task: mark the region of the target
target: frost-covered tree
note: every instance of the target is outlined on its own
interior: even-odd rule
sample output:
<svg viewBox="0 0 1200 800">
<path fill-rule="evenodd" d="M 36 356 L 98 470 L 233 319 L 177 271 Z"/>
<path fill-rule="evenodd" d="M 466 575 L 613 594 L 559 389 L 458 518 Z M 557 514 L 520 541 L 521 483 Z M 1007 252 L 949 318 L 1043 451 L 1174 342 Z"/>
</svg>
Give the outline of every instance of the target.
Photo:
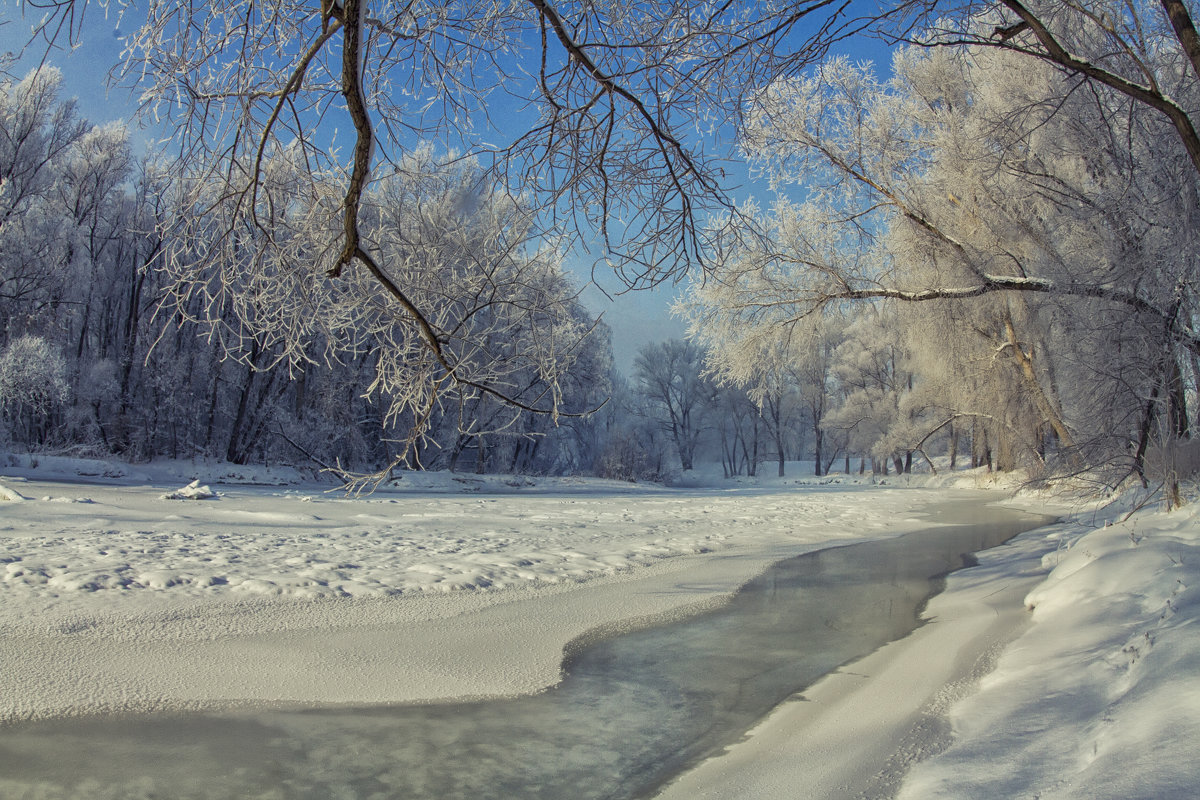
<svg viewBox="0 0 1200 800">
<path fill-rule="evenodd" d="M 780 202 L 760 220 L 773 234 L 767 242 L 731 247 L 718 273 L 698 295 L 693 317 L 699 329 L 783 326 L 850 302 L 896 301 L 913 306 L 910 319 L 951 313 L 945 324 L 910 324 L 903 329 L 914 351 L 925 349 L 956 372 L 976 377 L 962 384 L 986 387 L 982 404 L 942 382 L 939 388 L 956 413 L 987 421 L 1006 447 L 1005 465 L 1041 463 L 1048 447 L 1065 455 L 1064 466 L 1118 460 L 1131 453 L 1139 469 L 1150 405 L 1163 406 L 1182 354 L 1197 351 L 1192 327 L 1194 267 L 1175 247 L 1194 236 L 1195 176 L 1156 114 L 1120 95 L 1077 92 L 1071 78 L 1034 60 L 983 48 L 977 51 L 910 50 L 897 55 L 892 81 L 880 81 L 865 67 L 835 60 L 808 77 L 780 83 L 763 99 L 746 143 L 781 185 L 804 183 L 804 199 Z M 916 428 L 905 438 L 919 443 L 925 436 Z"/>
<path fill-rule="evenodd" d="M 860 21 L 822 0 L 791 0 L 770 7 L 744 2 L 715 5 L 650 1 L 621 5 L 539 0 L 494 5 L 465 2 L 388 3 L 381 0 L 272 0 L 249 7 L 240 1 L 182 4 L 152 0 L 137 17 L 117 80 L 134 86 L 147 112 L 174 132 L 183 198 L 179 229 L 164 233 L 163 264 L 193 273 L 194 288 L 173 282 L 180 305 L 218 325 L 231 313 L 246 336 L 265 337 L 282 360 L 298 366 L 310 339 L 278 339 L 278 319 L 257 309 L 268 284 L 282 279 L 285 295 L 291 288 L 275 267 L 296 255 L 297 225 L 318 236 L 303 256 L 323 282 L 311 281 L 306 296 L 341 292 L 340 283 L 367 285 L 419 335 L 422 368 L 389 373 L 415 385 L 401 394 L 460 390 L 529 409 L 474 358 L 462 362 L 456 329 L 441 326 L 440 309 L 420 302 L 421 286 L 407 284 L 403 263 L 393 265 L 374 237 L 376 195 L 398 174 L 405 175 L 419 141 L 436 141 L 480 165 L 484 193 L 504 191 L 532 212 L 523 223 L 529 236 L 600 245 L 602 256 L 630 285 L 653 285 L 705 260 L 710 215 L 729 217 L 733 208 L 723 189 L 724 167 L 704 134 L 737 126 L 747 83 L 764 84 L 819 57 L 831 41 L 860 27 Z M 35 31 L 52 41 L 77 37 L 89 5 L 83 0 L 29 1 L 42 15 Z M 552 416 L 563 411 L 550 391 L 537 409 Z M 240 279 L 225 271 L 228 264 L 240 264 Z"/>
<path fill-rule="evenodd" d="M 680 302 L 677 311 L 693 319 L 691 334 L 705 350 L 707 370 L 718 383 L 733 387 L 747 398 L 726 398 L 726 405 L 736 409 L 743 399 L 748 399 L 759 409 L 752 425 L 761 425 L 774 446 L 778 476 L 783 477 L 788 453 L 800 450 L 791 443 L 802 438 L 801 426 L 806 421 L 812 431 L 817 475 L 823 471 L 824 416 L 828 403 L 831 352 L 838 325 L 834 320 L 806 320 L 802 323 L 778 326 L 745 324 L 731 316 L 721 318 L 707 313 L 706 298 L 710 286 L 700 286 Z"/>
<path fill-rule="evenodd" d="M 501 402 L 462 379 L 438 388 L 437 366 L 416 325 L 360 279 L 336 282 L 340 291 L 320 292 L 325 276 L 311 269 L 310 254 L 337 235 L 308 224 L 312 207 L 337 194 L 297 194 L 271 221 L 274 261 L 252 261 L 264 230 L 243 230 L 236 259 L 214 261 L 207 252 L 223 203 L 218 191 L 207 214 L 187 215 L 188 187 L 161 152 L 135 160 L 123 125 L 93 126 L 75 115 L 73 103 L 59 98 L 59 75 L 51 69 L 0 85 L 0 172 L 6 217 L 0 229 L 1 346 L 28 334 L 55 343 L 64 362 L 70 398 L 53 409 L 58 442 L 133 458 L 206 456 L 231 460 L 296 459 L 348 472 L 377 470 L 413 450 L 410 465 L 441 466 L 459 436 L 489 438 L 487 469 L 566 470 L 592 457 L 571 451 L 571 433 L 549 414 L 531 414 L 520 406 L 586 410 L 601 405 L 610 356 L 607 339 L 590 334 L 593 325 L 548 240 L 531 241 L 528 216 L 514 200 L 490 188 L 470 162 L 438 164 L 427 146 L 404 162 L 410 168 L 374 185 L 364 217 L 372 247 L 388 256 L 392 276 L 405 281 L 443 335 L 445 351 L 512 402 Z M 14 446 L 42 445 L 46 430 L 27 424 L 31 409 L 9 431 Z M 271 162 L 271 179 L 282 186 L 298 174 L 285 155 Z M 422 425 L 429 438 L 414 442 L 411 432 Z"/>
<path fill-rule="evenodd" d="M 1196 174 L 1200 174 L 1200 138 L 1195 104 L 1189 98 L 1200 75 L 1200 40 L 1191 10 L 1185 0 L 1161 0 L 1157 3 L 1118 2 L 1111 0 L 960 0 L 900 4 L 895 13 L 883 13 L 880 26 L 889 38 L 929 45 L 995 49 L 1058 67 L 1076 85 L 1091 84 L 1091 92 L 1120 96 L 1148 110 L 1166 124 L 1166 134 L 1183 146 L 1182 154 Z"/>
<path fill-rule="evenodd" d="M 591 325 L 580 313 L 575 290 L 562 273 L 557 252 L 546 242 L 531 239 L 529 214 L 509 196 L 489 184 L 470 160 L 439 161 L 428 147 L 414 151 L 363 196 L 362 246 L 375 253 L 377 271 L 359 270 L 334 279 L 321 263 L 343 235 L 329 211 L 340 203 L 336 178 L 314 184 L 299 149 L 280 152 L 262 166 L 273 191 L 294 192 L 287 204 L 272 208 L 272 217 L 229 237 L 240 201 L 217 187 L 207 214 L 182 214 L 191 226 L 171 231 L 158 270 L 169 282 L 168 297 L 175 314 L 203 325 L 222 352 L 246 363 L 249 377 L 277 367 L 297 373 L 319 364 L 357 364 L 369 352 L 370 379 L 364 389 L 383 409 L 382 423 L 404 442 L 394 459 L 403 462 L 419 436 L 433 432 L 440 421 L 457 420 L 457 433 L 477 446 L 492 434 L 510 434 L 522 414 L 562 408 L 568 372 L 582 351 Z M 408 314 L 404 304 L 420 306 L 420 315 Z M 396 292 L 379 292 L 380 282 L 392 286 Z M 213 245 L 224 252 L 218 259 L 208 251 Z"/>
<path fill-rule="evenodd" d="M 0 82 L 0 317 L 4 318 L 3 340 L 18 337 L 72 287 L 74 230 L 69 209 L 57 195 L 68 178 L 67 163 L 76 160 L 81 141 L 88 135 L 88 125 L 78 117 L 73 103 L 59 101 L 61 75 L 54 69 L 35 70 L 17 82 L 10 79 Z"/>
<path fill-rule="evenodd" d="M 587 417 L 598 428 L 595 443 L 596 455 L 591 466 L 594 474 L 600 477 L 631 481 L 664 479 L 668 473 L 667 458 L 670 447 L 659 424 L 652 418 L 647 399 L 638 393 L 628 379 L 618 372 L 613 372 L 610 377 L 610 400 L 596 413 Z"/>
<path fill-rule="evenodd" d="M 715 386 L 710 413 L 711 425 L 718 441 L 723 471 L 726 478 L 741 475 L 755 476 L 760 462 L 766 457 L 767 424 L 762 410 L 747 394 L 742 388 L 731 385 Z"/>
<path fill-rule="evenodd" d="M 832 358 L 832 371 L 839 389 L 839 398 L 824 420 L 825 431 L 839 433 L 847 452 L 870 456 L 874 471 L 885 472 L 890 459 L 898 473 L 911 471 L 913 445 L 908 444 L 916 416 L 905 400 L 913 391 L 914 379 L 897 321 L 890 309 L 867 309 L 846 328 L 843 340 L 837 345 Z"/>
</svg>

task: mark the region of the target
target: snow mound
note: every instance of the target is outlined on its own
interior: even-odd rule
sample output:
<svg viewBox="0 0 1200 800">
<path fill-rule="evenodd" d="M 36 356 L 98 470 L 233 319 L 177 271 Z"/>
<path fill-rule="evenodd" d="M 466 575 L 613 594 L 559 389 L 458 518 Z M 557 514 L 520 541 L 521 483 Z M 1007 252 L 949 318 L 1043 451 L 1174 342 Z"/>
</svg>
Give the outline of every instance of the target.
<svg viewBox="0 0 1200 800">
<path fill-rule="evenodd" d="M 160 496 L 163 500 L 195 500 L 212 499 L 219 496 L 209 486 L 200 484 L 199 480 L 194 480 L 190 483 L 181 489 L 166 493 Z"/>
<path fill-rule="evenodd" d="M 23 502 L 26 498 L 22 496 L 22 495 L 1 483 L 0 484 L 0 502 Z"/>
</svg>

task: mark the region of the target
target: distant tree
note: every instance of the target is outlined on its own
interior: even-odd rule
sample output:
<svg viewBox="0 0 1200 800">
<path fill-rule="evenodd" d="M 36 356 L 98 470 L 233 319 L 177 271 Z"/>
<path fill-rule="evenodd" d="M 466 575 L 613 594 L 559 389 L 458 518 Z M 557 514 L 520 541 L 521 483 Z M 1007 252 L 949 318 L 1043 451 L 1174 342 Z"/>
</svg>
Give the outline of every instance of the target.
<svg viewBox="0 0 1200 800">
<path fill-rule="evenodd" d="M 640 395 L 622 374 L 615 372 L 610 376 L 611 398 L 597 413 L 585 418 L 597 426 L 596 454 L 592 464 L 593 473 L 599 477 L 631 481 L 646 480 L 661 481 L 668 475 L 667 454 L 670 446 L 657 422 L 653 420 L 647 407 L 648 400 Z"/>
<path fill-rule="evenodd" d="M 827 402 L 831 340 L 837 324 L 808 321 L 795 325 L 756 325 L 751 321 L 715 313 L 714 296 L 721 296 L 722 289 L 717 283 L 694 286 L 678 307 L 689 320 L 692 334 L 706 350 L 706 370 L 719 384 L 736 387 L 759 409 L 754 424 L 762 424 L 763 434 L 773 441 L 779 477 L 783 477 L 790 441 L 797 433 L 803 419 L 807 418 L 813 430 L 818 476 L 822 468 L 823 417 Z"/>
<path fill-rule="evenodd" d="M 903 434 L 911 422 L 903 401 L 912 390 L 913 375 L 907 368 L 907 354 L 901 347 L 902 339 L 894 316 L 872 309 L 862 314 L 847 327 L 845 336 L 832 355 L 832 370 L 840 390 L 840 401 L 831 408 L 823 423 L 828 431 L 840 431 L 849 451 L 870 455 L 877 471 L 882 471 L 886 462 L 891 459 L 898 474 L 911 470 L 911 451 Z"/>
<path fill-rule="evenodd" d="M 759 463 L 765 458 L 767 430 L 769 426 L 762 409 L 738 386 L 724 385 L 716 388 L 710 416 L 715 420 L 712 424 L 720 443 L 723 471 L 727 478 L 744 474 L 755 477 Z"/>
<path fill-rule="evenodd" d="M 699 346 L 684 340 L 673 339 L 649 344 L 639 351 L 634 364 L 634 373 L 638 389 L 647 400 L 651 416 L 669 436 L 677 451 L 683 471 L 694 469 L 695 456 L 705 429 L 705 416 L 716 394 L 715 386 L 703 376 L 704 355 Z"/>
</svg>

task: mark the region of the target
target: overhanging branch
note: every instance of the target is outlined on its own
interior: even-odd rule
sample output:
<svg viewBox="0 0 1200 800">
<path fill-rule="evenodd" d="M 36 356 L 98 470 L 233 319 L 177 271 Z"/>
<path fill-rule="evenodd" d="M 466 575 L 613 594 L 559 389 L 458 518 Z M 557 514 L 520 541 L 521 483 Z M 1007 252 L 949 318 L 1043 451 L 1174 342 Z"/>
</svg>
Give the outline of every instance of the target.
<svg viewBox="0 0 1200 800">
<path fill-rule="evenodd" d="M 939 300 L 960 300 L 976 298 L 1000 292 L 1024 292 L 1099 299 L 1122 305 L 1149 316 L 1163 323 L 1171 338 L 1200 356 L 1200 338 L 1179 321 L 1179 315 L 1168 312 L 1134 293 L 1108 286 L 1087 284 L 1065 284 L 1045 279 L 986 275 L 983 282 L 973 286 L 915 290 L 905 290 L 887 287 L 842 290 L 824 294 L 818 299 L 818 307 L 839 301 L 855 301 L 877 299 L 892 299 L 904 302 L 925 302 Z"/>
</svg>

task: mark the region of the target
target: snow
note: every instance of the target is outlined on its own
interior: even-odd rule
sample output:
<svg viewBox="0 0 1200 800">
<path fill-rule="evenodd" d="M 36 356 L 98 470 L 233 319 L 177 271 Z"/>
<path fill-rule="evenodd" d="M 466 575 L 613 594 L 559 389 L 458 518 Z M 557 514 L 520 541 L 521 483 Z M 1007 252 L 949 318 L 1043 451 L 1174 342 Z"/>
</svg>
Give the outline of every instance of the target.
<svg viewBox="0 0 1200 800">
<path fill-rule="evenodd" d="M 168 500 L 196 500 L 211 499 L 218 496 L 211 488 L 206 485 L 201 485 L 199 479 L 193 481 L 183 488 L 161 495 L 161 499 Z"/>
<path fill-rule="evenodd" d="M 718 603 L 778 558 L 839 542 L 900 534 L 930 524 L 925 510 L 980 480 L 976 474 L 882 484 L 846 476 L 728 481 L 694 476 L 683 490 L 592 480 L 410 473 L 372 495 L 347 496 L 296 472 L 174 462 L 133 467 L 76 460 L 20 457 L 0 471 L 0 723 L 109 712 L 199 709 L 279 704 L 380 703 L 532 693 L 558 681 L 564 651 L 583 637 L 644 625 Z M 764 719 L 745 739 L 679 778 L 661 797 L 763 797 L 808 796 L 1170 798 L 1196 796 L 1200 775 L 1191 753 L 1200 737 L 1200 624 L 1197 508 L 1175 510 L 1020 494 L 1009 502 L 1064 519 L 981 555 L 979 567 L 954 573 L 915 633 L 835 672 Z M 204 501 L 164 499 L 186 484 Z"/>
<path fill-rule="evenodd" d="M 19 493 L 0 482 L 0 502 L 21 502 L 26 499 Z"/>
<path fill-rule="evenodd" d="M 1200 587 L 1200 548 L 1196 507 L 1171 512 L 1140 512 L 1125 520 L 1116 515 L 1096 529 L 1076 523 L 1057 535 L 1059 546 L 1041 557 L 1050 574 L 1023 600 L 1032 611 L 1030 629 L 1000 656 L 995 670 L 979 681 L 978 690 L 952 709 L 955 743 L 939 758 L 917 766 L 900 797 L 1194 798 L 1200 788 L 1200 771 L 1194 759 L 1195 742 L 1200 741 L 1200 629 L 1196 587 Z"/>
<path fill-rule="evenodd" d="M 778 798 L 805 786 L 802 795 L 826 798 L 892 796 L 905 800 L 936 798 L 1193 798 L 1200 787 L 1200 771 L 1193 754 L 1200 737 L 1200 630 L 1194 586 L 1200 585 L 1199 510 L 1190 506 L 1170 513 L 1151 506 L 1130 515 L 1119 503 L 1106 507 L 1024 495 L 1014 503 L 1061 514 L 1063 523 L 1031 532 L 979 556 L 979 567 L 950 575 L 946 591 L 933 599 L 926 610 L 927 625 L 832 674 L 802 694 L 807 702 L 782 705 L 737 745 L 675 782 L 660 799 L 705 797 Z"/>
<path fill-rule="evenodd" d="M 902 488 L 874 489 L 869 512 L 854 500 L 870 487 L 829 485 L 802 492 L 765 488 L 679 490 L 609 481 L 412 473 L 370 495 L 352 496 L 284 472 L 176 462 L 124 468 L 68 459 L 11 459 L 0 481 L 35 498 L 0 511 L 0 700 L 0 721 L 107 712 L 207 708 L 278 702 L 373 703 L 534 692 L 558 681 L 564 650 L 572 641 L 598 629 L 612 630 L 719 601 L 775 560 L 838 540 L 897 534 L 922 524 L 915 509 L 931 500 Z M 182 482 L 215 495 L 201 502 L 168 499 Z"/>
</svg>

